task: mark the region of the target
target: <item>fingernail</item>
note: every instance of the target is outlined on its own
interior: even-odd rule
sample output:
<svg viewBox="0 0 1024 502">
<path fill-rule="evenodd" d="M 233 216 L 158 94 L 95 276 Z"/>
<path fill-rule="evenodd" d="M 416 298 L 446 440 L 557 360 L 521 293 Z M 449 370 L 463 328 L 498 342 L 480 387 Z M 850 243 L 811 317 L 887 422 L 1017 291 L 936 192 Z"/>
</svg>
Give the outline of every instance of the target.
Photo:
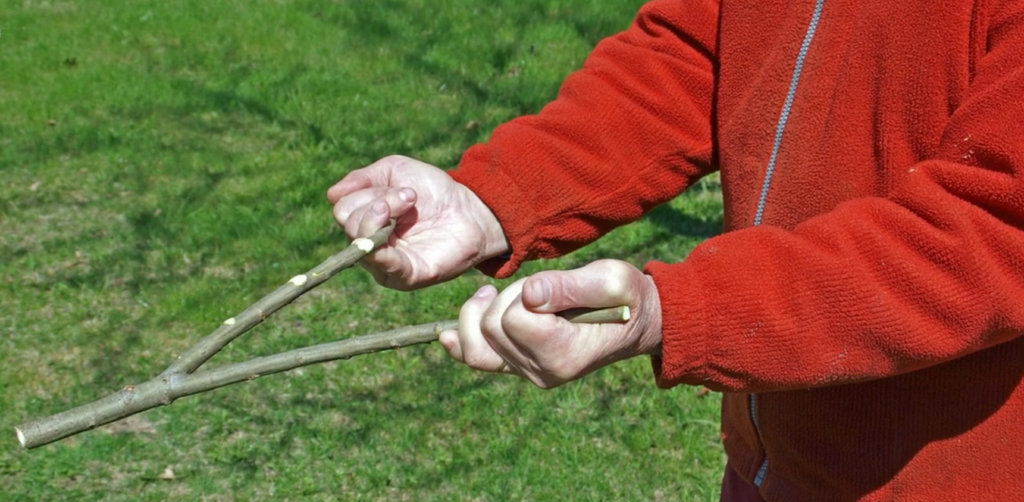
<svg viewBox="0 0 1024 502">
<path fill-rule="evenodd" d="M 377 215 L 381 215 L 386 213 L 387 208 L 387 204 L 382 201 L 374 202 L 370 209 L 373 214 Z"/>
<path fill-rule="evenodd" d="M 479 289 L 474 293 L 473 298 L 485 298 L 491 295 L 494 287 L 490 285 L 485 285 Z"/>
<path fill-rule="evenodd" d="M 533 278 L 524 286 L 529 289 L 528 293 L 532 303 L 533 301 L 536 307 L 543 307 L 550 301 L 552 294 L 552 290 L 550 282 L 548 280 L 540 278 Z"/>
<path fill-rule="evenodd" d="M 414 192 L 408 188 L 404 188 L 399 191 L 398 195 L 400 199 L 404 202 L 409 202 L 413 200 L 414 196 Z"/>
</svg>

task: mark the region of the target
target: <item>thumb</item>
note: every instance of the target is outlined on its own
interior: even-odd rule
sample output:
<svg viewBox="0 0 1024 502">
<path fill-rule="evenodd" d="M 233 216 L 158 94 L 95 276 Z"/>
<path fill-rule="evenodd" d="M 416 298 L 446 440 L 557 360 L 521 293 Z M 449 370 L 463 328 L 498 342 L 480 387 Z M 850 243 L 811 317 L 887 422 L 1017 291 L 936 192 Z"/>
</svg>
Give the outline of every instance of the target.
<svg viewBox="0 0 1024 502">
<path fill-rule="evenodd" d="M 601 308 L 632 304 L 639 292 L 640 281 L 644 280 L 643 274 L 633 266 L 625 262 L 614 260 L 600 260 L 578 269 L 567 271 L 547 271 L 538 273 L 526 279 L 521 293 L 522 303 L 527 309 L 536 313 L 554 313 L 573 308 Z"/>
</svg>

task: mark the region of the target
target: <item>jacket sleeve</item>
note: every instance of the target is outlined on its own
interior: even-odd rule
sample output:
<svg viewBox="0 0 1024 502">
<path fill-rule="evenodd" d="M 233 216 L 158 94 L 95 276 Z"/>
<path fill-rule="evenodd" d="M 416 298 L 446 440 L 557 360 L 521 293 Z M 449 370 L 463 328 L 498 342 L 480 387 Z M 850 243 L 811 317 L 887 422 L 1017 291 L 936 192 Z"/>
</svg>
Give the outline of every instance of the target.
<svg viewBox="0 0 1024 502">
<path fill-rule="evenodd" d="M 1010 1 L 990 21 L 987 50 L 979 60 L 965 98 L 952 113 L 935 156 L 910 167 L 888 197 L 853 199 L 788 231 L 766 227 L 747 228 L 709 239 L 694 249 L 684 262 L 674 265 L 651 263 L 645 268 L 658 285 L 663 307 L 663 355 L 653 359 L 658 385 L 703 384 L 715 389 L 754 392 L 815 387 L 882 378 L 938 364 L 1014 339 L 1024 330 L 1024 6 Z"/>
<path fill-rule="evenodd" d="M 501 222 L 512 249 L 511 255 L 480 264 L 481 271 L 504 278 L 515 272 L 524 260 L 560 256 L 587 244 L 616 227 L 635 220 L 656 205 L 671 199 L 713 168 L 712 108 L 718 11 L 717 2 L 710 0 L 662 0 L 646 3 L 627 31 L 601 41 L 580 69 L 566 78 L 556 99 L 535 115 L 518 118 L 495 129 L 489 142 L 469 148 L 451 177 L 473 190 L 489 206 Z"/>
</svg>

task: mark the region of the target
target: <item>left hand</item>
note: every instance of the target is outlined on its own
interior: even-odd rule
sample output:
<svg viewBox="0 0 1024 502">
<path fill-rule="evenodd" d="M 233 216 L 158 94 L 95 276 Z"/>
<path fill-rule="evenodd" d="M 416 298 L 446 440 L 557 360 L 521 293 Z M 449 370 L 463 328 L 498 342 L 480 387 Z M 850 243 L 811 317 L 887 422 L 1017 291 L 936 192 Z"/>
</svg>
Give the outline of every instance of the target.
<svg viewBox="0 0 1024 502">
<path fill-rule="evenodd" d="M 387 224 L 390 219 L 396 219 L 396 226 L 386 243 L 358 262 L 383 286 L 399 290 L 412 290 L 436 284 L 453 278 L 480 262 L 503 254 L 510 248 L 499 221 L 487 206 L 467 187 L 457 182 L 441 169 L 417 160 L 400 156 L 389 156 L 363 168 L 351 172 L 328 190 L 327 195 L 335 217 L 350 239 L 366 237 Z"/>
<path fill-rule="evenodd" d="M 460 313 L 458 331 L 449 330 L 440 334 L 440 342 L 451 357 L 477 370 L 518 374 L 542 388 L 551 388 L 575 379 L 611 363 L 638 355 L 656 352 L 661 342 L 661 311 L 658 293 L 652 279 L 628 263 L 615 260 L 601 260 L 571 271 L 544 271 L 514 283 L 499 294 L 493 286 L 485 286 L 464 304 Z M 631 319 L 623 324 L 573 324 L 553 314 L 572 308 L 604 308 L 622 305 L 630 306 Z"/>
</svg>

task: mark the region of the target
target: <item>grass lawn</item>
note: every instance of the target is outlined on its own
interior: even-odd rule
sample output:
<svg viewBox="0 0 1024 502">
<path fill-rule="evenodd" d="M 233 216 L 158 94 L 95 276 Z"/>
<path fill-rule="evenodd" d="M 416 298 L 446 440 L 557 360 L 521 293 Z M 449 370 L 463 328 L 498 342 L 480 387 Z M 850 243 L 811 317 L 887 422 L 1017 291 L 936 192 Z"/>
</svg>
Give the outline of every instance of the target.
<svg viewBox="0 0 1024 502">
<path fill-rule="evenodd" d="M 654 388 L 647 359 L 636 358 L 549 392 L 513 378 L 475 373 L 450 362 L 436 344 L 310 367 L 214 391 L 31 451 L 20 449 L 12 429 L 16 424 L 82 404 L 160 373 L 177 354 L 262 295 L 346 245 L 331 216 L 322 192 L 348 171 L 395 152 L 447 167 L 504 120 L 540 109 L 599 39 L 626 27 L 641 2 L 636 0 L 379 0 L 371 2 L 292 0 L 0 1 L 0 452 L 0 501 L 98 500 L 455 500 L 478 501 L 716 500 L 724 456 L 718 441 L 718 396 L 685 387 L 664 391 Z M 362 270 L 351 269 L 292 305 L 218 355 L 211 365 L 400 326 L 456 317 L 462 300 L 485 282 L 505 285 L 474 272 L 447 284 L 410 294 L 383 290 Z M 719 230 L 721 206 L 720 188 L 710 179 L 639 221 L 566 258 L 528 265 L 523 272 L 571 268 L 599 258 L 681 260 L 695 244 Z"/>
</svg>

